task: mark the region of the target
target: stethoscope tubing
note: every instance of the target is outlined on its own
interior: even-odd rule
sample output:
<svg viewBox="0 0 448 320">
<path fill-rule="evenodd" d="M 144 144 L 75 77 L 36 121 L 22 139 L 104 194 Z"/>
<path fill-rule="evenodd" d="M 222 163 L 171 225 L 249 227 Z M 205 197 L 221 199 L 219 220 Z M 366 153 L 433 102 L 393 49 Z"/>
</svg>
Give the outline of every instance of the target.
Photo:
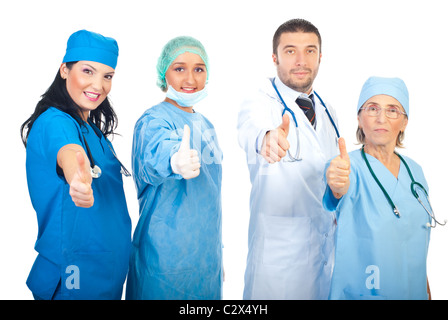
<svg viewBox="0 0 448 320">
<path fill-rule="evenodd" d="M 102 173 L 102 172 L 101 168 L 97 165 L 95 163 L 88 144 L 84 136 L 83 135 L 84 142 L 86 147 L 87 155 L 89 159 L 91 168 L 91 174 L 92 178 L 100 178 Z M 121 162 L 110 145 L 108 141 L 106 141 L 106 145 L 107 144 L 115 159 L 117 160 L 121 167 L 120 173 L 127 177 L 130 177 L 131 175 L 129 172 Z M 95 124 L 90 124 L 91 126 Z"/>
<path fill-rule="evenodd" d="M 410 188 L 413 195 L 423 207 L 432 221 L 427 223 L 427 227 L 434 228 L 438 224 L 442 226 L 446 225 L 446 219 L 444 223 L 440 223 L 435 217 L 434 212 L 431 205 L 427 191 L 422 184 L 416 181 L 413 176 L 409 166 L 402 156 L 396 152 L 394 153 L 399 157 L 401 161 L 405 166 L 411 180 Z M 400 213 L 398 209 L 380 182 L 370 165 L 365 154 L 364 147 L 363 145 L 361 152 L 363 158 L 372 176 L 382 191 L 384 195 L 389 203 L 396 217 L 399 218 L 401 217 Z M 423 192 L 426 198 L 430 208 L 429 209 L 424 205 L 422 200 L 421 200 L 416 188 L 420 188 Z"/>
<path fill-rule="evenodd" d="M 303 159 L 300 157 L 300 153 L 301 149 L 300 147 L 299 128 L 298 123 L 294 112 L 288 107 L 278 89 L 276 85 L 275 84 L 275 79 L 274 77 L 271 81 L 273 87 L 283 106 L 282 116 L 282 118 L 286 111 L 288 111 L 291 115 L 295 124 L 296 129 L 297 141 L 298 146 L 297 149 L 297 153 L 295 157 L 291 155 L 289 149 L 288 152 L 288 156 L 290 160 L 287 161 L 300 161 Z M 340 136 L 338 129 L 329 111 L 321 97 L 314 91 L 314 93 L 317 97 L 324 108 L 335 130 L 338 140 Z"/>
<path fill-rule="evenodd" d="M 295 114 L 286 104 L 276 85 L 275 84 L 275 79 L 274 77 L 271 81 L 271 82 L 284 108 L 282 113 L 282 117 L 284 115 L 287 110 L 292 116 L 295 123 L 296 127 L 298 127 L 298 123 L 296 119 Z M 314 93 L 317 97 L 324 108 L 329 118 L 329 119 L 333 126 L 335 130 L 338 140 L 340 137 L 339 131 L 326 105 L 323 100 L 318 94 L 318 93 L 314 91 Z"/>
</svg>

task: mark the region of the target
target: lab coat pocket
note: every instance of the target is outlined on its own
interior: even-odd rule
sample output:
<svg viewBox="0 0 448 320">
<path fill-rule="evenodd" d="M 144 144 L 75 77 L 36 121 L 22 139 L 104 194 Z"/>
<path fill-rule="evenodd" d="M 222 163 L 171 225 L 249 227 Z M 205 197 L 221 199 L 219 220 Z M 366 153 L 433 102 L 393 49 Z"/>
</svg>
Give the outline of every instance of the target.
<svg viewBox="0 0 448 320">
<path fill-rule="evenodd" d="M 310 217 L 293 217 L 277 216 L 261 215 L 261 217 L 264 233 L 262 260 L 265 265 L 280 266 L 307 265 L 309 258 L 310 234 Z"/>
</svg>

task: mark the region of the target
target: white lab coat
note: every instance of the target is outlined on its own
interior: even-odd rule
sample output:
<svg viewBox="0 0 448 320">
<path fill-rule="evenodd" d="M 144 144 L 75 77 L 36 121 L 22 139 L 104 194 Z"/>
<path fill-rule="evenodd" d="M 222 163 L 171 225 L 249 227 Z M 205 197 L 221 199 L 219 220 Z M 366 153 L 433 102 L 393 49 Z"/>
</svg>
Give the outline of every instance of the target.
<svg viewBox="0 0 448 320">
<path fill-rule="evenodd" d="M 281 124 L 283 107 L 273 87 L 270 79 L 266 79 L 263 88 L 252 98 L 243 103 L 238 116 L 238 137 L 240 145 L 246 152 L 252 187 L 250 199 L 250 217 L 247 264 L 243 299 L 328 299 L 331 276 L 334 260 L 334 242 L 335 220 L 333 215 L 323 209 L 322 200 L 325 189 L 324 176 L 324 167 L 327 161 L 337 155 L 338 149 L 335 130 L 319 100 L 315 98 L 316 119 L 317 125 L 315 130 L 295 101 L 299 93 L 287 87 L 276 77 L 276 84 L 285 102 L 294 112 L 298 123 L 302 161 L 294 162 L 278 162 L 270 165 L 257 151 L 261 149 L 261 142 L 266 132 L 276 128 Z M 290 115 L 290 128 L 288 138 L 291 154 L 295 156 L 297 148 L 297 138 L 294 121 Z M 327 105 L 336 124 L 335 112 Z"/>
</svg>

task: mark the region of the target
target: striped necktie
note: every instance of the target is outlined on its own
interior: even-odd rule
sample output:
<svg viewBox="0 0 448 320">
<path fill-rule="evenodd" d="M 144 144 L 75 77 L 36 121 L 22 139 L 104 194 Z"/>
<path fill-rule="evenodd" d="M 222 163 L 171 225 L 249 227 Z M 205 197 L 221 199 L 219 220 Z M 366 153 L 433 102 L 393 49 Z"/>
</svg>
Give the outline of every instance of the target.
<svg viewBox="0 0 448 320">
<path fill-rule="evenodd" d="M 295 102 L 297 103 L 300 108 L 301 108 L 312 125 L 314 127 L 315 127 L 316 119 L 314 107 L 312 99 L 313 95 L 308 96 L 310 97 L 301 96 L 297 98 Z"/>
</svg>

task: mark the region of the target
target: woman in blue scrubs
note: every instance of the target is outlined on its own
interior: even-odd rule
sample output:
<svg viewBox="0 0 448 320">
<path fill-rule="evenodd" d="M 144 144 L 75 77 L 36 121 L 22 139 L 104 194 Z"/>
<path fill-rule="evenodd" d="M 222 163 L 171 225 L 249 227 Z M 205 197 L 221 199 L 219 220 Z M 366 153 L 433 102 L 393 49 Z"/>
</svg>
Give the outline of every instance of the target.
<svg viewBox="0 0 448 320">
<path fill-rule="evenodd" d="M 409 98 L 405 83 L 401 79 L 372 77 L 367 80 L 362 89 L 358 105 L 358 127 L 357 138 L 363 147 L 348 154 L 343 139 L 340 140 L 340 155 L 332 160 L 326 172 L 327 188 L 323 201 L 326 209 L 336 214 L 337 222 L 335 265 L 331 284 L 330 299 L 429 299 L 430 294 L 427 276 L 426 262 L 430 237 L 430 228 L 426 224 L 431 221 L 428 214 L 411 192 L 412 175 L 414 179 L 428 189 L 422 169 L 416 162 L 395 152 L 395 147 L 401 147 L 409 115 Z M 426 207 L 429 207 L 426 197 L 422 197 Z M 392 204 L 399 210 L 394 212 Z"/>
<path fill-rule="evenodd" d="M 206 84 L 209 72 L 208 58 L 204 48 L 198 40 L 190 37 L 177 37 L 166 43 L 158 62 L 158 85 L 166 94 L 165 100 L 149 109 L 142 115 L 135 125 L 132 157 L 133 161 L 133 172 L 140 208 L 140 216 L 133 238 L 133 245 L 126 292 L 126 299 L 171 299 L 175 300 L 222 299 L 222 279 L 223 275 L 221 233 L 221 164 L 222 156 L 213 125 L 201 114 L 192 108 L 206 96 Z"/>
<path fill-rule="evenodd" d="M 31 116 L 21 127 L 22 138 L 26 148 L 26 166 L 28 186 L 31 200 L 37 215 L 38 233 L 35 249 L 38 254 L 26 283 L 36 299 L 121 299 L 124 281 L 127 273 L 131 241 L 131 224 L 124 193 L 120 164 L 107 137 L 113 133 L 116 126 L 116 115 L 109 102 L 107 96 L 110 91 L 118 56 L 118 46 L 115 40 L 86 30 L 80 30 L 69 37 L 66 54 L 53 83 L 40 100 Z"/>
</svg>

